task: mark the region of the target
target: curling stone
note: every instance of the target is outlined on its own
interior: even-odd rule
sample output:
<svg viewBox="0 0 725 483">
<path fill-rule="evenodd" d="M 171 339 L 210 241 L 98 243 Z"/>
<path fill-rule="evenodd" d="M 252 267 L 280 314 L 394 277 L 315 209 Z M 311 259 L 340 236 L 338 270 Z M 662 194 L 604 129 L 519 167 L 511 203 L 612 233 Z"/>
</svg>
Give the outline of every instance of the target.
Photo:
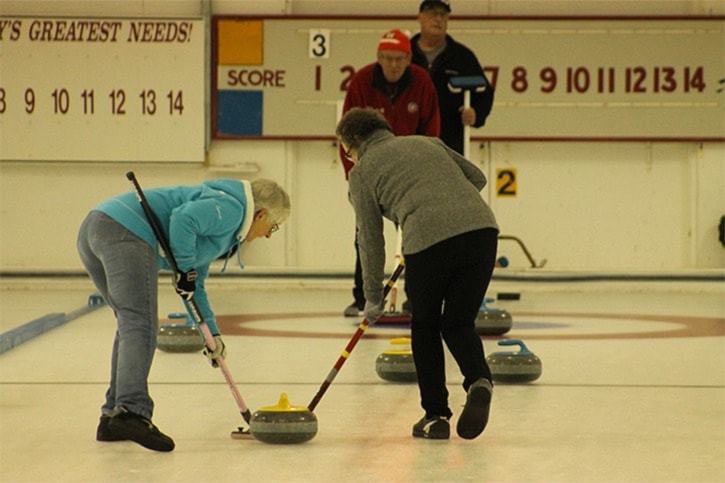
<svg viewBox="0 0 725 483">
<path fill-rule="evenodd" d="M 276 406 L 263 407 L 253 413 L 250 422 L 250 431 L 254 438 L 265 443 L 278 444 L 290 444 L 303 443 L 310 440 L 316 435 L 318 427 L 317 418 L 306 406 L 291 406 L 287 394 L 283 392 Z"/>
<path fill-rule="evenodd" d="M 487 307 L 487 303 L 491 303 L 495 299 L 485 298 L 481 305 L 475 323 L 475 330 L 478 335 L 502 335 L 509 331 L 512 327 L 513 320 L 511 314 L 505 310 Z"/>
<path fill-rule="evenodd" d="M 158 349 L 168 352 L 198 352 L 204 348 L 205 342 L 201 333 L 195 323 L 187 314 L 181 313 L 173 313 L 168 315 L 170 319 L 185 319 L 187 323 L 181 324 L 167 324 L 162 326 L 159 330 L 157 337 L 157 345 Z"/>
<path fill-rule="evenodd" d="M 384 380 L 396 382 L 417 382 L 417 375 L 412 352 L 410 346 L 411 338 L 395 338 L 390 341 L 393 348 L 387 350 L 380 354 L 376 360 L 375 369 L 378 376 Z"/>
<path fill-rule="evenodd" d="M 516 345 L 520 348 L 519 352 L 495 352 L 487 356 L 486 360 L 490 368 L 494 382 L 508 383 L 522 383 L 531 382 L 539 378 L 542 373 L 542 363 L 539 357 L 532 353 L 521 340 L 502 340 L 497 343 L 501 346 L 511 346 Z"/>
</svg>

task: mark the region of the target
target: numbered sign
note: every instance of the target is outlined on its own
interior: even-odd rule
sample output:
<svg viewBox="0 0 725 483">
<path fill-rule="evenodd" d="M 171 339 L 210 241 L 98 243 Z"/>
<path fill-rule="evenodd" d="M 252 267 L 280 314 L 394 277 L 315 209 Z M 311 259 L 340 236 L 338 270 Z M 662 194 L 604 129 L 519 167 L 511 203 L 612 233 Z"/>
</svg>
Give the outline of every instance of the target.
<svg viewBox="0 0 725 483">
<path fill-rule="evenodd" d="M 313 59 L 330 59 L 330 29 L 310 29 L 309 34 L 309 57 Z"/>
<path fill-rule="evenodd" d="M 473 139 L 516 140 L 554 139 L 559 140 L 681 140 L 725 141 L 725 96 L 721 91 L 725 74 L 725 35 L 720 16 L 667 19 L 565 18 L 452 18 L 450 27 L 453 37 L 474 51 L 495 93 L 494 107 L 483 128 L 472 130 Z M 341 18 L 216 16 L 212 20 L 212 58 L 218 61 L 212 68 L 212 133 L 215 138 L 230 139 L 257 137 L 284 139 L 334 139 L 336 105 L 344 99 L 351 77 L 363 66 L 375 61 L 380 35 L 393 28 L 414 33 L 420 28 L 414 18 Z"/>
<path fill-rule="evenodd" d="M 197 19 L 144 19 L 28 17 L 16 18 L 0 17 L 0 136 L 0 160 L 139 161 L 203 162 L 204 156 L 205 130 L 204 99 L 204 21 Z"/>
<path fill-rule="evenodd" d="M 517 169 L 515 168 L 496 169 L 496 193 L 498 197 L 517 197 Z"/>
</svg>

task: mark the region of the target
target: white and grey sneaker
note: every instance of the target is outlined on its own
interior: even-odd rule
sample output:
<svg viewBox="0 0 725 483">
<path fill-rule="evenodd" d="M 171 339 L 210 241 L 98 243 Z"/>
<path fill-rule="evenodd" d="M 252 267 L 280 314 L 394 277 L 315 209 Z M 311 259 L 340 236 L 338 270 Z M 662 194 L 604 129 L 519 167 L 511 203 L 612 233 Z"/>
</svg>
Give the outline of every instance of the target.
<svg viewBox="0 0 725 483">
<path fill-rule="evenodd" d="M 437 416 L 429 418 L 424 417 L 416 423 L 413 427 L 412 433 L 413 437 L 429 439 L 448 439 L 450 436 L 450 425 L 447 417 Z"/>
<path fill-rule="evenodd" d="M 361 315 L 364 309 L 364 307 L 359 305 L 355 302 L 354 302 L 344 309 L 344 316 L 347 317 L 357 317 Z"/>
</svg>

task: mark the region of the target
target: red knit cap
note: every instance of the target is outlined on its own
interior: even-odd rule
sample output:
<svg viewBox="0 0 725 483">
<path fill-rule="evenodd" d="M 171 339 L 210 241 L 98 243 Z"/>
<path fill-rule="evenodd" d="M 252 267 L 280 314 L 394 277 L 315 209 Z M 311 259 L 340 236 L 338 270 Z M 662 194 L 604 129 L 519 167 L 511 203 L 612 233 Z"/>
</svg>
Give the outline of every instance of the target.
<svg viewBox="0 0 725 483">
<path fill-rule="evenodd" d="M 383 50 L 396 50 L 401 51 L 407 54 L 411 54 L 411 46 L 409 37 L 399 30 L 395 29 L 387 32 L 381 37 L 378 47 L 378 51 Z"/>
</svg>

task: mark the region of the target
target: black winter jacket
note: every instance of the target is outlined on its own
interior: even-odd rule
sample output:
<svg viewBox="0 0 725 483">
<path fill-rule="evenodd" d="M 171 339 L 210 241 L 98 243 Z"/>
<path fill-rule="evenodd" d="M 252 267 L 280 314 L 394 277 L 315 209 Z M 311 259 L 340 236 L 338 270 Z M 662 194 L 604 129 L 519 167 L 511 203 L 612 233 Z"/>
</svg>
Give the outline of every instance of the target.
<svg viewBox="0 0 725 483">
<path fill-rule="evenodd" d="M 462 76 L 485 76 L 476 56 L 469 48 L 453 39 L 450 35 L 446 36 L 447 47 L 435 58 L 433 65 L 429 67 L 425 55 L 418 46 L 419 33 L 412 37 L 411 41 L 412 53 L 412 62 L 428 70 L 437 91 L 439 101 L 441 125 L 441 133 L 440 137 L 449 147 L 462 154 L 463 150 L 463 126 L 461 122 L 459 109 L 463 106 L 463 93 L 452 93 L 448 86 L 451 77 Z M 476 112 L 476 120 L 473 126 L 478 127 L 483 126 L 492 108 L 494 97 L 494 90 L 490 83 L 484 92 L 471 94 L 471 106 Z"/>
</svg>

